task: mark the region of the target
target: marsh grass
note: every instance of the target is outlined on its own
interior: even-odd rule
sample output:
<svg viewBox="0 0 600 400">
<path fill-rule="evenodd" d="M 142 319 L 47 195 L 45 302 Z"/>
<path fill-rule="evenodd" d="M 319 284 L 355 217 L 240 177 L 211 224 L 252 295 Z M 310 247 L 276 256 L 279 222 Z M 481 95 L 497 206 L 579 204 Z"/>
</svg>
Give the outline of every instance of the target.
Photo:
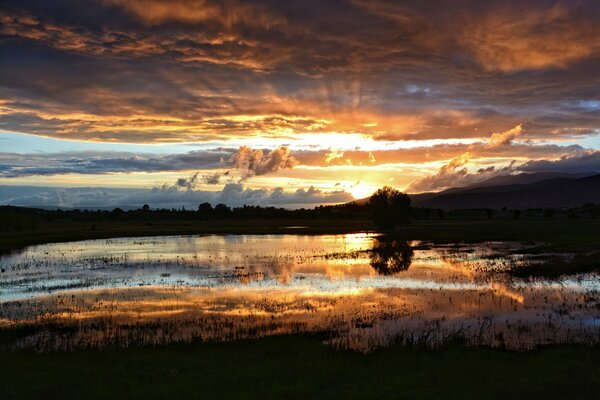
<svg viewBox="0 0 600 400">
<path fill-rule="evenodd" d="M 31 351 L 0 353 L 0 397 L 14 399 L 42 398 L 47 399 L 147 399 L 170 398 L 203 399 L 308 399 L 361 399 L 402 398 L 413 399 L 452 398 L 502 399 L 512 398 L 539 399 L 596 399 L 600 380 L 600 346 L 553 346 L 523 353 L 483 347 L 471 348 L 456 342 L 447 343 L 444 347 L 433 349 L 416 345 L 396 345 L 365 355 L 355 352 L 341 351 L 321 345 L 323 338 L 315 335 L 295 335 L 222 343 L 195 343 L 153 347 L 148 346 L 123 349 L 38 353 Z"/>
</svg>

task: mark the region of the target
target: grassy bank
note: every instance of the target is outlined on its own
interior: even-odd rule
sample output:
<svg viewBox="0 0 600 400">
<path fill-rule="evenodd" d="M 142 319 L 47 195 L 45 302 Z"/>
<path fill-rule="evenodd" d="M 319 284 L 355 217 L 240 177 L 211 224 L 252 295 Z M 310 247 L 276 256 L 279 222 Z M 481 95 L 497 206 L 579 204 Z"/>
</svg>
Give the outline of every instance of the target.
<svg viewBox="0 0 600 400">
<path fill-rule="evenodd" d="M 155 222 L 139 221 L 103 221 L 93 222 L 66 220 L 43 221 L 38 228 L 34 230 L 15 232 L 0 233 L 0 250 L 10 250 L 34 244 L 120 237 L 208 234 L 278 234 L 287 233 L 320 234 L 349 233 L 373 229 L 372 223 L 368 220 L 357 219 L 351 220 L 293 220 L 281 219 L 239 220 L 226 219 L 222 220 L 201 221 L 163 220 Z"/>
<path fill-rule="evenodd" d="M 322 345 L 318 337 L 295 336 L 216 344 L 196 344 L 97 351 L 35 353 L 26 351 L 0 353 L 0 398 L 88 399 L 117 398 L 279 399 L 336 398 L 354 399 L 377 398 L 467 398 L 490 399 L 522 398 L 531 399 L 596 399 L 600 382 L 600 347 L 558 346 L 522 353 L 484 348 L 467 348 L 458 344 L 435 350 L 400 346 L 393 346 L 368 355 L 336 350 Z"/>
<path fill-rule="evenodd" d="M 65 220 L 43 222 L 36 230 L 4 233 L 0 233 L 0 250 L 8 250 L 34 244 L 118 237 L 197 234 L 280 234 L 284 233 L 307 234 L 335 234 L 374 231 L 374 227 L 371 221 L 366 219 L 308 219 L 293 220 L 279 219 L 239 220 L 225 219 L 208 221 L 129 221 L 125 222 L 111 221 L 89 222 Z M 452 220 L 415 221 L 409 226 L 399 227 L 392 233 L 397 237 L 408 240 L 452 241 L 471 242 L 491 240 L 545 241 L 557 247 L 568 249 L 595 248 L 600 240 L 600 220 L 594 219 L 571 220 L 567 219 L 526 219 L 520 220 Z"/>
</svg>

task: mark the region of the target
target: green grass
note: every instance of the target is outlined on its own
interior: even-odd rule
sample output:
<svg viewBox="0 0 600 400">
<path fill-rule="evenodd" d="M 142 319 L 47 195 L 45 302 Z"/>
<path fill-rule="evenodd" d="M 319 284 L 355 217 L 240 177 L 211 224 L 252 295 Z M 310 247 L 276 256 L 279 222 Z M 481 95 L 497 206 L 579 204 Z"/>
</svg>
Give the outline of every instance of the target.
<svg viewBox="0 0 600 400">
<path fill-rule="evenodd" d="M 398 398 L 403 399 L 454 398 L 501 399 L 519 398 L 530 399 L 597 399 L 600 383 L 600 347 L 559 346 L 521 353 L 485 348 L 468 348 L 459 344 L 449 345 L 441 349 L 395 346 L 367 355 L 346 351 L 338 351 L 323 345 L 318 337 L 288 336 L 217 344 L 196 344 L 118 349 L 108 351 L 88 350 L 73 352 L 36 353 L 27 351 L 0 353 L 0 398 L 89 399 L 121 398 L 252 399 L 365 399 Z"/>
</svg>

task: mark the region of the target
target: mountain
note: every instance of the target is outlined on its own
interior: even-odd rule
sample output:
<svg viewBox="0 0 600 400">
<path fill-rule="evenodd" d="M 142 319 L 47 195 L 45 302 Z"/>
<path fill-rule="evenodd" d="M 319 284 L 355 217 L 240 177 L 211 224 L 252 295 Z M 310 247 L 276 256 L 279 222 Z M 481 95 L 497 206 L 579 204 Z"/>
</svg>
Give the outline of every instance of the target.
<svg viewBox="0 0 600 400">
<path fill-rule="evenodd" d="M 565 174 L 520 174 L 520 175 L 496 177 L 476 185 L 460 188 L 454 188 L 438 193 L 428 193 L 411 195 L 413 205 L 419 207 L 425 207 L 451 209 L 483 208 L 549 208 L 572 207 L 580 206 L 586 203 L 600 203 L 600 175 L 585 176 Z"/>
<path fill-rule="evenodd" d="M 535 173 L 524 173 L 513 175 L 499 175 L 477 183 L 461 187 L 450 188 L 441 192 L 433 193 L 423 193 L 419 195 L 438 195 L 442 193 L 449 193 L 462 191 L 475 188 L 495 186 L 518 185 L 530 184 L 550 179 L 559 178 L 576 179 L 591 176 L 597 174 L 592 172 L 575 174 L 571 173 L 555 172 L 539 172 Z"/>
</svg>

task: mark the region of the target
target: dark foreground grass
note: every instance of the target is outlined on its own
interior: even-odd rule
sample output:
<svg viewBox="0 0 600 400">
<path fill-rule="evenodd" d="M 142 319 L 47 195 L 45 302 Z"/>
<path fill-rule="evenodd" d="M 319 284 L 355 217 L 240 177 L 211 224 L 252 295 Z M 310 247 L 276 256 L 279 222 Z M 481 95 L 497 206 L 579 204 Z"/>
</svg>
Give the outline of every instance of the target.
<svg viewBox="0 0 600 400">
<path fill-rule="evenodd" d="M 33 353 L 28 351 L 0 352 L 0 398 L 13 399 L 31 398 L 46 399 L 133 399 L 175 398 L 190 399 L 428 399 L 456 398 L 491 399 L 597 399 L 600 392 L 600 347 L 559 346 L 521 353 L 455 344 L 440 349 L 394 346 L 366 355 L 345 351 L 338 351 L 323 345 L 317 336 L 288 336 L 230 343 L 173 345 L 154 348 L 148 347 L 105 351 L 91 350 L 72 352 Z"/>
</svg>

